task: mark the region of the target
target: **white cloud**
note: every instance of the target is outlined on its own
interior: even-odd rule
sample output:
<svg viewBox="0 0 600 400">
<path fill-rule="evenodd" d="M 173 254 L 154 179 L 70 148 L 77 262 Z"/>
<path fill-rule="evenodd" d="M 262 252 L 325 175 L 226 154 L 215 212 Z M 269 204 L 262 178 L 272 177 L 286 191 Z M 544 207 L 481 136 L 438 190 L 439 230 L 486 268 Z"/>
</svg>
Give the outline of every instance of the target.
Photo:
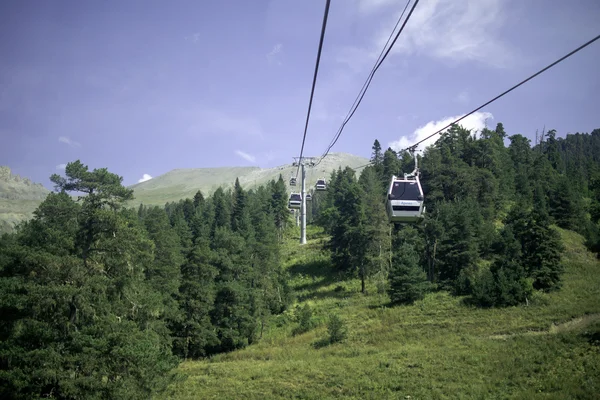
<svg viewBox="0 0 600 400">
<path fill-rule="evenodd" d="M 401 137 L 397 140 L 389 143 L 389 146 L 396 151 L 404 149 L 423 139 L 449 124 L 455 120 L 463 116 L 465 114 L 446 118 L 436 121 L 431 121 L 415 130 L 411 135 Z M 486 119 L 493 119 L 493 115 L 488 112 L 476 112 L 459 122 L 458 124 L 467 129 L 472 130 L 473 133 L 479 133 L 486 125 Z M 432 144 L 441 136 L 438 134 L 420 144 L 418 149 L 423 149 Z"/>
<path fill-rule="evenodd" d="M 256 157 L 250 154 L 244 152 L 240 150 L 237 150 L 236 149 L 235 154 L 248 161 L 249 162 L 253 163 L 256 161 Z"/>
<path fill-rule="evenodd" d="M 138 184 L 139 183 L 145 182 L 152 179 L 153 177 L 151 175 L 147 174 L 143 174 L 142 178 L 138 180 Z"/>
<path fill-rule="evenodd" d="M 505 8 L 506 0 L 430 0 L 419 3 L 391 51 L 391 54 L 421 55 L 454 63 L 475 61 L 497 67 L 506 67 L 511 65 L 517 60 L 512 49 L 500 39 L 499 30 L 507 19 Z M 377 12 L 385 19 L 387 14 L 387 21 L 379 25 L 379 29 L 375 32 L 369 44 L 362 46 L 345 46 L 340 48 L 336 57 L 337 62 L 348 65 L 354 72 L 362 72 L 371 66 L 390 36 L 391 31 L 404 7 L 403 3 L 391 0 L 359 0 L 359 8 L 361 14 Z M 389 56 L 382 66 L 390 63 Z"/>
<path fill-rule="evenodd" d="M 282 65 L 279 54 L 282 52 L 283 46 L 280 42 L 273 47 L 273 49 L 266 56 L 269 63 L 274 63 L 278 65 Z"/>
<path fill-rule="evenodd" d="M 72 147 L 80 147 L 81 145 L 81 144 L 73 140 L 68 137 L 64 136 L 60 136 L 58 139 L 59 142 L 64 143 Z"/>
<path fill-rule="evenodd" d="M 64 164 L 60 164 L 56 165 L 56 169 L 59 170 L 65 170 L 66 166 L 66 164 L 62 163 Z"/>
<path fill-rule="evenodd" d="M 504 7 L 506 0 L 430 0 L 419 3 L 394 47 L 391 53 L 416 54 L 456 62 L 477 61 L 498 67 L 507 67 L 512 61 L 511 52 L 498 36 L 498 31 L 506 19 Z M 399 6 L 394 20 L 390 19 L 389 25 L 377 33 L 376 48 L 382 48 L 397 17 L 402 10 Z"/>
</svg>

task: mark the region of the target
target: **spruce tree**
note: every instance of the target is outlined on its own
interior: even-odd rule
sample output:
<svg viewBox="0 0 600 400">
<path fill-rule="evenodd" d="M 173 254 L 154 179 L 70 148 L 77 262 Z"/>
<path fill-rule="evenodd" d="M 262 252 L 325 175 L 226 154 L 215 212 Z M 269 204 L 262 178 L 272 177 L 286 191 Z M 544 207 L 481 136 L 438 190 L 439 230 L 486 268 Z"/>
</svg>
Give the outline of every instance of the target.
<svg viewBox="0 0 600 400">
<path fill-rule="evenodd" d="M 388 293 L 392 304 L 401 304 L 399 303 L 409 304 L 424 297 L 431 287 L 427 279 L 426 273 L 422 269 L 419 264 L 419 255 L 411 244 L 403 243 L 395 254 L 390 272 Z"/>
<path fill-rule="evenodd" d="M 174 326 L 174 352 L 185 358 L 196 358 L 205 356 L 218 347 L 219 341 L 211 321 L 210 315 L 214 307 L 214 301 L 216 289 L 215 282 L 218 271 L 212 264 L 213 253 L 210 248 L 208 238 L 204 237 L 197 240 L 185 263 L 181 266 L 181 283 L 178 296 L 180 310 L 183 316 Z"/>
<path fill-rule="evenodd" d="M 123 203 L 132 198 L 131 190 L 121 186 L 122 178 L 103 169 L 90 170 L 79 161 L 67 165 L 64 178 L 55 174 L 51 178 L 62 194 L 48 196 L 31 223 L 26 224 L 14 239 L 0 243 L 0 279 L 2 319 L 1 326 L 0 364 L 4 371 L 0 385 L 0 397 L 23 398 L 57 397 L 64 398 L 148 398 L 165 389 L 170 380 L 170 370 L 178 364 L 172 355 L 170 337 L 161 313 L 164 305 L 145 275 L 145 267 L 152 263 L 153 242 L 149 240 L 136 212 L 123 210 Z M 82 205 L 76 205 L 66 194 L 69 190 L 87 193 L 79 199 Z"/>
<path fill-rule="evenodd" d="M 361 276 L 361 285 L 364 293 L 365 279 L 374 274 L 378 274 L 382 279 L 386 279 L 389 269 L 388 263 L 390 248 L 389 225 L 383 200 L 385 199 L 381 194 L 383 191 L 378 175 L 374 166 L 368 166 L 363 171 L 359 179 L 359 183 L 362 187 L 362 191 L 364 207 L 364 221 L 365 251 L 365 258 L 361 265 L 360 278 Z"/>
</svg>

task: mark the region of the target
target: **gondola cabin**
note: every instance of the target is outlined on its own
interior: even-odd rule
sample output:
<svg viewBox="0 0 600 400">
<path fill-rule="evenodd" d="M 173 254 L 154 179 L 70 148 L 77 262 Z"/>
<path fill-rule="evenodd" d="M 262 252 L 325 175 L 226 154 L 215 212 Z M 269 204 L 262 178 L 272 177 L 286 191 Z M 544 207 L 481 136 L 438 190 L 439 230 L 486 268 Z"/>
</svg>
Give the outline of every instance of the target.
<svg viewBox="0 0 600 400">
<path fill-rule="evenodd" d="M 393 176 L 391 180 L 388 192 L 387 206 L 387 210 L 389 221 L 395 223 L 414 223 L 422 219 L 425 211 L 423 191 L 418 178 L 407 178 L 403 179 Z"/>
<path fill-rule="evenodd" d="M 291 185 L 289 186 L 296 186 L 296 178 L 294 177 L 293 176 L 290 180 L 289 184 Z"/>
<path fill-rule="evenodd" d="M 316 181 L 315 189 L 318 191 L 325 191 L 327 187 L 326 188 L 326 183 L 325 179 L 320 179 Z"/>
<path fill-rule="evenodd" d="M 302 201 L 302 197 L 300 193 L 291 193 L 288 204 L 289 209 L 300 209 L 301 207 Z"/>
<path fill-rule="evenodd" d="M 309 192 L 307 195 L 306 193 L 306 201 L 310 201 L 312 200 L 312 196 Z"/>
</svg>

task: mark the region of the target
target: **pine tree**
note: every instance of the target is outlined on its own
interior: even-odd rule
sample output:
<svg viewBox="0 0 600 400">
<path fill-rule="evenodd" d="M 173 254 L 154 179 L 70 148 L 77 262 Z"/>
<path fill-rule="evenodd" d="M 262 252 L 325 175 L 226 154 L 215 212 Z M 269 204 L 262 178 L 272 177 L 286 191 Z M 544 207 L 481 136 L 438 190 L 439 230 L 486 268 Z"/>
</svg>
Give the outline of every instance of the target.
<svg viewBox="0 0 600 400">
<path fill-rule="evenodd" d="M 532 156 L 532 152 L 529 139 L 528 139 L 521 135 L 514 135 L 509 138 L 510 140 L 509 153 L 513 162 L 515 171 L 515 187 L 517 194 L 524 198 L 527 202 L 531 197 L 530 173 L 533 166 Z"/>
<path fill-rule="evenodd" d="M 231 225 L 233 231 L 239 233 L 247 239 L 253 234 L 249 216 L 248 201 L 248 194 L 244 191 L 239 182 L 239 179 L 236 178 L 233 194 L 232 218 Z"/>
<path fill-rule="evenodd" d="M 524 211 L 520 209 L 513 210 L 506 221 L 511 225 L 515 236 L 521 243 L 522 263 L 528 277 L 533 278 L 533 288 L 540 290 L 551 290 L 559 287 L 563 268 L 561 261 L 561 254 L 563 247 L 558 232 L 551 228 L 549 217 L 544 204 L 543 197 L 539 196 L 540 191 L 538 188 L 536 198 L 537 207 L 530 211 Z"/>
<path fill-rule="evenodd" d="M 213 235 L 217 228 L 224 228 L 231 229 L 231 197 L 227 195 L 223 189 L 220 187 L 212 194 L 212 199 L 214 210 L 214 223 L 212 229 Z"/>
<path fill-rule="evenodd" d="M 473 269 L 478 258 L 477 224 L 480 219 L 477 204 L 471 200 L 447 202 L 438 205 L 436 217 L 441 221 L 441 236 L 438 241 L 436 258 L 437 262 L 436 272 L 440 281 L 447 287 L 452 288 L 456 293 L 467 294 L 463 292 L 468 288 L 468 282 L 458 281 L 462 271 L 469 272 Z"/>
<path fill-rule="evenodd" d="M 375 168 L 372 166 L 368 166 L 363 171 L 359 179 L 359 183 L 362 189 L 364 208 L 364 229 L 366 253 L 364 262 L 362 262 L 360 274 L 361 280 L 361 285 L 364 294 L 365 279 L 374 274 L 378 274 L 382 279 L 386 279 L 389 269 L 387 260 L 390 250 L 389 227 L 382 194 L 383 190 Z"/>
<path fill-rule="evenodd" d="M 498 256 L 489 270 L 485 270 L 481 275 L 474 286 L 473 293 L 473 299 L 478 305 L 486 307 L 497 306 L 501 307 L 517 305 L 526 301 L 527 297 L 532 291 L 532 285 L 531 280 L 527 278 L 525 270 L 521 265 L 522 259 L 520 243 L 516 239 L 511 225 L 506 225 L 502 232 L 497 251 Z"/>
<path fill-rule="evenodd" d="M 184 211 L 182 206 L 177 206 L 173 212 L 171 219 L 174 232 L 176 233 L 179 239 L 180 243 L 181 252 L 183 256 L 186 256 L 190 250 L 192 246 L 193 235 L 185 216 Z"/>
<path fill-rule="evenodd" d="M 181 276 L 180 275 L 180 267 L 184 260 L 182 253 L 182 249 L 180 239 L 175 231 L 171 226 L 165 210 L 158 207 L 152 207 L 148 209 L 143 222 L 150 238 L 154 243 L 154 258 L 152 263 L 146 268 L 145 272 L 146 278 L 154 290 L 163 297 L 163 302 L 165 306 L 164 314 L 167 320 L 174 321 L 178 319 L 178 306 L 176 299 L 179 289 Z"/>
<path fill-rule="evenodd" d="M 364 209 L 362 198 L 361 188 L 355 178 L 354 170 L 348 167 L 343 171 L 337 174 L 339 182 L 336 182 L 336 190 L 333 194 L 333 209 L 331 213 L 331 238 L 328 246 L 332 253 L 332 262 L 339 269 L 347 272 L 364 266 L 367 244 L 364 233 Z"/>
<path fill-rule="evenodd" d="M 410 304 L 417 300 L 422 299 L 431 287 L 428 281 L 425 273 L 419 265 L 419 256 L 412 245 L 404 243 L 398 250 L 390 271 L 388 293 L 393 304 L 406 303 Z"/>
<path fill-rule="evenodd" d="M 284 180 L 280 174 L 278 181 L 270 183 L 271 193 L 271 207 L 276 227 L 277 227 L 279 240 L 282 240 L 283 236 L 283 232 L 289 219 L 289 214 L 287 206 L 288 202 L 287 189 Z"/>
<path fill-rule="evenodd" d="M 165 323 L 160 317 L 160 311 L 164 306 L 146 278 L 144 268 L 152 263 L 153 242 L 148 239 L 135 210 L 123 210 L 123 203 L 133 197 L 131 191 L 121 185 L 122 178 L 103 169 L 90 170 L 78 161 L 66 165 L 66 178 L 54 174 L 51 178 L 62 194 L 50 195 L 37 211 L 32 223 L 25 224 L 14 240 L 2 241 L 0 264 L 0 277 L 2 320 L 1 326 L 0 365 L 10 367 L 0 384 L 0 397 L 25 398 L 54 397 L 69 398 L 147 398 L 165 389 L 170 380 L 169 371 L 178 363 L 171 353 L 171 343 Z M 77 205 L 66 194 L 70 190 L 87 194 L 79 199 L 81 206 Z"/>
<path fill-rule="evenodd" d="M 194 194 L 193 203 L 194 207 L 197 211 L 198 208 L 203 206 L 205 202 L 205 200 L 204 196 L 200 190 L 196 192 L 195 196 Z"/>
<path fill-rule="evenodd" d="M 377 176 L 381 176 L 383 172 L 383 155 L 381 146 L 379 141 L 376 139 L 372 147 L 372 154 L 370 160 L 376 172 Z"/>
<path fill-rule="evenodd" d="M 214 307 L 214 301 L 216 289 L 215 284 L 215 279 L 218 273 L 217 269 L 211 264 L 213 255 L 209 245 L 208 238 L 200 238 L 195 244 L 185 263 L 181 268 L 181 283 L 178 297 L 180 309 L 183 315 L 182 319 L 175 324 L 174 333 L 175 338 L 174 345 L 174 352 L 185 358 L 196 358 L 205 356 L 218 347 L 219 342 L 210 318 L 211 313 Z"/>
<path fill-rule="evenodd" d="M 384 152 L 381 171 L 382 174 L 381 177 L 382 186 L 387 189 L 390 184 L 391 177 L 394 175 L 399 175 L 400 171 L 400 164 L 396 152 L 389 148 Z"/>
<path fill-rule="evenodd" d="M 572 184 L 567 177 L 563 175 L 557 179 L 554 187 L 550 190 L 549 203 L 549 209 L 550 213 L 557 225 L 563 228 L 578 231 L 582 233 L 585 226 L 583 223 L 586 219 L 584 206 L 572 189 Z"/>
</svg>

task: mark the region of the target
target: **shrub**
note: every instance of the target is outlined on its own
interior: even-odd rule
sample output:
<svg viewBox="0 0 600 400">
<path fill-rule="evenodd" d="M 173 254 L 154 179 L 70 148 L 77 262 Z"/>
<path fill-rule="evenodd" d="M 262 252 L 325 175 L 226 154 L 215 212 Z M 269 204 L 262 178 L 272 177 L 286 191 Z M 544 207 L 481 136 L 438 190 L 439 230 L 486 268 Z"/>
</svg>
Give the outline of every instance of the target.
<svg viewBox="0 0 600 400">
<path fill-rule="evenodd" d="M 347 336 L 347 329 L 345 324 L 343 320 L 336 314 L 331 314 L 327 323 L 327 328 L 329 336 L 329 343 L 334 343 L 343 341 Z"/>
</svg>

